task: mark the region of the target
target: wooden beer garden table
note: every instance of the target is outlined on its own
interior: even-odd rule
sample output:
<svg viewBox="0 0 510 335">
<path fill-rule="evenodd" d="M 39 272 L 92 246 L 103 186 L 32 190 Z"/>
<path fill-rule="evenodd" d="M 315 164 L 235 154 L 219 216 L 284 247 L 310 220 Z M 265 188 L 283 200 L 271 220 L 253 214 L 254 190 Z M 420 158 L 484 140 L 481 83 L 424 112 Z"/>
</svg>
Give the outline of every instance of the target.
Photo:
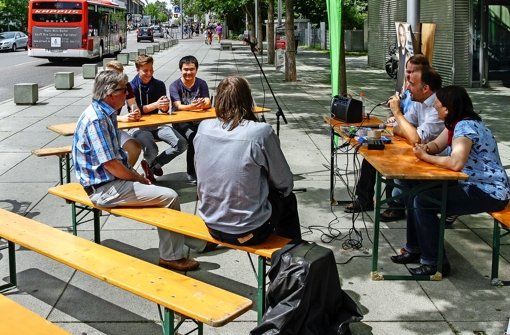
<svg viewBox="0 0 510 335">
<path fill-rule="evenodd" d="M 129 122 L 118 122 L 118 129 L 124 129 L 137 128 L 162 125 L 167 124 L 198 121 L 214 118 L 216 117 L 215 107 L 211 108 L 206 110 L 192 111 L 176 111 L 169 114 L 144 114 L 139 121 Z M 73 136 L 76 126 L 76 122 L 72 122 L 70 123 L 56 124 L 47 126 L 47 129 L 64 136 Z M 255 113 L 260 113 L 269 112 L 271 109 L 256 106 Z"/>
<path fill-rule="evenodd" d="M 377 170 L 376 179 L 374 225 L 374 234 L 371 276 L 373 280 L 442 280 L 443 252 L 444 232 L 446 213 L 447 188 L 450 181 L 468 180 L 468 175 L 462 172 L 457 172 L 431 164 L 417 158 L 413 152 L 412 147 L 401 137 L 393 136 L 391 144 L 386 144 L 384 150 L 368 150 L 367 146 L 361 145 L 358 152 Z M 382 183 L 394 186 L 402 190 L 403 194 L 416 194 L 432 188 L 442 187 L 442 195 L 440 199 L 434 199 L 440 209 L 441 217 L 440 222 L 437 273 L 431 276 L 395 275 L 383 275 L 378 270 L 378 254 L 380 227 L 380 216 L 381 206 L 387 203 L 394 198 L 382 199 Z M 334 163 L 334 144 L 333 135 L 338 134 L 345 137 L 341 127 L 347 124 L 329 117 L 324 117 L 325 121 L 331 126 L 331 146 L 332 150 L 331 157 L 332 172 Z M 401 185 L 396 185 L 392 179 L 427 181 L 431 183 L 422 183 L 418 186 L 406 189 Z M 370 123 L 376 122 L 372 117 Z M 353 145 L 359 145 L 355 140 Z M 331 173 L 331 179 L 335 176 Z"/>
</svg>

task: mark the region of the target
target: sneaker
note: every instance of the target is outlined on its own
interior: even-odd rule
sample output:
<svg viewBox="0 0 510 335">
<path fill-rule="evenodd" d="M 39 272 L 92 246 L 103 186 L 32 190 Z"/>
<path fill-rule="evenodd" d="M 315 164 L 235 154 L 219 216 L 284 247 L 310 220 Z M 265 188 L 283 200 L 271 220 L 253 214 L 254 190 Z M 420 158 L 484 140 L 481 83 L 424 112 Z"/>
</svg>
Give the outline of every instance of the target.
<svg viewBox="0 0 510 335">
<path fill-rule="evenodd" d="M 145 176 L 152 184 L 156 183 L 156 180 L 152 171 L 150 167 L 148 162 L 144 159 L 141 162 L 141 166 L 144 172 Z"/>
<path fill-rule="evenodd" d="M 195 176 L 191 174 L 187 174 L 187 179 L 190 184 L 195 185 L 197 184 L 197 180 L 196 176 Z"/>
<path fill-rule="evenodd" d="M 154 166 L 151 168 L 154 175 L 158 176 L 162 176 L 163 174 L 163 172 L 162 168 L 158 166 L 159 167 Z"/>
<path fill-rule="evenodd" d="M 455 222 L 458 217 L 458 215 L 447 215 L 445 219 L 445 226 L 450 226 Z"/>
</svg>

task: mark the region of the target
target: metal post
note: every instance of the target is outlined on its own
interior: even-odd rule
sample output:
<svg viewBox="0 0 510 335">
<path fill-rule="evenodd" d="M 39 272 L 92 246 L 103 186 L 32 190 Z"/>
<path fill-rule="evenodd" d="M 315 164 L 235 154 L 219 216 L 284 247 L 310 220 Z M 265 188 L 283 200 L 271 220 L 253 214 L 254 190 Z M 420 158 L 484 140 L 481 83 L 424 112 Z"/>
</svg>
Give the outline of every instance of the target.
<svg viewBox="0 0 510 335">
<path fill-rule="evenodd" d="M 183 2 L 184 1 L 180 0 L 180 10 L 181 26 L 181 39 L 183 39 L 184 29 L 184 23 L 183 6 Z"/>
<path fill-rule="evenodd" d="M 416 45 L 414 45 L 415 50 L 413 51 L 416 53 L 421 53 L 421 38 L 420 13 L 420 0 L 407 0 L 407 21 L 410 25 L 414 36 L 416 41 Z"/>
<path fill-rule="evenodd" d="M 258 32 L 258 0 L 255 0 L 255 13 L 254 18 L 255 22 L 255 36 L 258 44 L 259 39 Z"/>
<path fill-rule="evenodd" d="M 277 19 L 278 25 L 279 27 L 282 23 L 282 0 L 278 0 Z"/>
</svg>

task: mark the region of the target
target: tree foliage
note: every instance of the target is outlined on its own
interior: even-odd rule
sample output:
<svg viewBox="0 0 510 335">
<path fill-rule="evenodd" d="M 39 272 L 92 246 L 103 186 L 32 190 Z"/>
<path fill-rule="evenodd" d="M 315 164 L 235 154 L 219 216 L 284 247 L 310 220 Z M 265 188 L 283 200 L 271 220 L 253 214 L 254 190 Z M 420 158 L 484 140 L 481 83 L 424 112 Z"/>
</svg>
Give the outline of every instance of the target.
<svg viewBox="0 0 510 335">
<path fill-rule="evenodd" d="M 28 0 L 0 0 L 0 29 L 7 30 L 16 30 L 27 31 L 28 4 Z"/>
<path fill-rule="evenodd" d="M 367 17 L 368 0 L 343 0 L 343 25 L 345 29 L 350 29 L 354 28 L 361 29 L 363 28 L 363 24 Z M 301 0 L 295 2 L 295 11 L 296 15 L 309 19 L 313 23 L 317 23 L 327 20 L 327 10 L 326 1 L 322 0 Z"/>
<path fill-rule="evenodd" d="M 157 22 L 164 22 L 168 21 L 168 12 L 166 7 L 166 3 L 161 1 L 155 1 L 157 2 L 147 4 L 144 9 L 144 14 L 152 16 Z"/>
</svg>

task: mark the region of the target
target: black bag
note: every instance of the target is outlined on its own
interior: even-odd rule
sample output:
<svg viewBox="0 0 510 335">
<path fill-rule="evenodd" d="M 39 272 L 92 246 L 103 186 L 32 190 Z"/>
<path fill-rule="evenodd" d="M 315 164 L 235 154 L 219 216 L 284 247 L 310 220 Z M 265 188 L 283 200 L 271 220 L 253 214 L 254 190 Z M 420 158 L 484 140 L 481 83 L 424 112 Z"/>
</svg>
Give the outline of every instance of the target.
<svg viewBox="0 0 510 335">
<path fill-rule="evenodd" d="M 296 243 L 292 243 L 272 255 L 272 265 L 268 273 L 270 281 L 266 296 L 266 310 L 262 323 L 250 332 L 251 335 L 271 335 L 275 334 L 310 335 L 350 335 L 349 323 L 360 321 L 363 316 L 355 302 L 341 289 L 339 277 L 332 250 L 308 242 L 302 241 Z"/>
</svg>

